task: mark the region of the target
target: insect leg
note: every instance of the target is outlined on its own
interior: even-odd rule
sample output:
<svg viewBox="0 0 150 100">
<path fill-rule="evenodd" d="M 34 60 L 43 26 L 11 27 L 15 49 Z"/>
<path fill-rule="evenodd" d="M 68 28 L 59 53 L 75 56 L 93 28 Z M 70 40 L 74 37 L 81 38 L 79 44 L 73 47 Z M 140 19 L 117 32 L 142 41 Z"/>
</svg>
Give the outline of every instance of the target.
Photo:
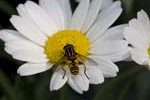
<svg viewBox="0 0 150 100">
<path fill-rule="evenodd" d="M 78 63 L 81 64 L 84 66 L 84 73 L 86 76 L 88 80 L 89 78 L 87 74 L 86 71 L 87 70 L 85 64 L 81 62 Z"/>
<path fill-rule="evenodd" d="M 83 64 L 84 68 L 84 73 L 86 76 L 88 80 L 89 78 L 86 72 L 86 68 L 85 64 Z"/>
<path fill-rule="evenodd" d="M 63 78 L 63 80 L 66 74 L 66 70 L 63 68 L 62 68 L 64 72 Z"/>
</svg>

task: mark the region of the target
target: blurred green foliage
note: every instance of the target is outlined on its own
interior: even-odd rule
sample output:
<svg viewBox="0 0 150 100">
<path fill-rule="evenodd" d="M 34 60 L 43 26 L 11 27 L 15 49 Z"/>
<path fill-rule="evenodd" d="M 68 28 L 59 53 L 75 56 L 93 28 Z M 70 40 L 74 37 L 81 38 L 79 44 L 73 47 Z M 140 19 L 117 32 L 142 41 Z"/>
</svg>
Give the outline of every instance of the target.
<svg viewBox="0 0 150 100">
<path fill-rule="evenodd" d="M 88 92 L 86 92 L 82 95 L 79 94 L 75 92 L 66 84 L 64 87 L 57 91 L 54 91 L 50 92 L 49 89 L 49 82 L 52 74 L 51 70 L 40 74 L 26 77 L 22 77 L 16 74 L 17 67 L 18 67 L 23 63 L 12 59 L 3 49 L 4 49 L 3 42 L 0 42 L 0 96 L 0 100 L 150 100 L 150 72 L 145 67 L 141 66 L 138 65 L 133 62 L 122 62 L 116 63 L 119 67 L 120 71 L 117 77 L 115 78 L 109 79 L 105 79 L 105 83 L 104 83 L 100 85 L 90 85 L 90 88 Z M 136 16 L 136 12 L 140 10 L 140 9 L 144 9 L 150 16 L 150 1 L 148 0 L 120 0 L 124 3 L 122 5 L 124 9 L 124 11 L 122 15 L 115 24 L 126 23 L 132 18 Z M 16 13 L 15 8 L 16 7 L 15 2 L 19 2 L 19 0 L 18 1 L 8 0 L 0 0 L 0 10 L 1 16 L 0 29 L 5 28 L 10 28 L 11 26 L 8 22 L 2 21 L 3 20 L 9 20 L 7 18 Z M 73 10 L 75 8 L 77 4 L 72 0 L 71 1 L 72 6 Z M 5 27 L 3 23 L 7 24 L 5 25 Z M 25 0 L 21 1 L 24 2 Z M 7 16 L 6 18 L 3 17 Z"/>
<path fill-rule="evenodd" d="M 0 0 L 0 10 L 5 13 L 9 15 L 15 14 L 16 13 L 15 9 L 12 5 L 7 2 L 5 1 L 7 0 Z"/>
</svg>

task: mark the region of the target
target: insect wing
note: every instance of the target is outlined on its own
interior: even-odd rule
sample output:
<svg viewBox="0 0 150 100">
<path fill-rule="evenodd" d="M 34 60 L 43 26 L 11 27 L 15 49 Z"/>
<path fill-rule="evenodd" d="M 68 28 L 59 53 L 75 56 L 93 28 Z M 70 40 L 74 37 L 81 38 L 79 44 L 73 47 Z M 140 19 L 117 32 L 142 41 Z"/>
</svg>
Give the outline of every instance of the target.
<svg viewBox="0 0 150 100">
<path fill-rule="evenodd" d="M 86 60 L 88 64 L 94 66 L 98 66 L 97 62 L 90 58 L 87 58 Z"/>
<path fill-rule="evenodd" d="M 90 58 L 86 57 L 82 55 L 79 55 L 80 60 L 88 63 L 89 65 L 96 66 L 98 65 L 97 62 Z"/>
</svg>

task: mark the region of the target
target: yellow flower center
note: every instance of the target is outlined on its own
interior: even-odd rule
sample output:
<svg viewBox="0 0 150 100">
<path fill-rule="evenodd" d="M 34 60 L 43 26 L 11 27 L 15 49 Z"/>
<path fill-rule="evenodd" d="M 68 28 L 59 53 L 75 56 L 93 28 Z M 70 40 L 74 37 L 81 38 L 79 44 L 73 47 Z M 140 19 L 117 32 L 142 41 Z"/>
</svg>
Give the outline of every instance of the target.
<svg viewBox="0 0 150 100">
<path fill-rule="evenodd" d="M 46 43 L 45 50 L 46 55 L 50 62 L 55 64 L 55 63 L 59 62 L 59 61 L 63 56 L 64 58 L 64 52 L 63 48 L 67 45 L 69 44 L 74 46 L 74 49 L 76 53 L 81 55 L 86 56 L 88 55 L 88 52 L 90 48 L 90 45 L 88 37 L 85 36 L 87 35 L 84 35 L 81 31 L 73 30 L 64 30 L 60 31 L 56 33 L 50 37 L 48 39 Z"/>
<path fill-rule="evenodd" d="M 150 45 L 149 44 L 147 51 L 150 58 Z"/>
</svg>

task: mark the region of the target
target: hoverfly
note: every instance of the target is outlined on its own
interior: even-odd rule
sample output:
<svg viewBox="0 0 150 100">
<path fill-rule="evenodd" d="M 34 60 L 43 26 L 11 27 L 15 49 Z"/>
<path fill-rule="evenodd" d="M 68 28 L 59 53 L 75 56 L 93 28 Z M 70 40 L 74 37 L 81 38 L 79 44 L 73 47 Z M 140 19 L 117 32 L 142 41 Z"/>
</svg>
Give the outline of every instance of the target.
<svg viewBox="0 0 150 100">
<path fill-rule="evenodd" d="M 64 46 L 63 51 L 64 49 L 64 57 L 62 57 L 62 59 L 56 64 L 53 66 L 57 66 L 61 64 L 63 65 L 67 65 L 69 69 L 71 74 L 74 75 L 78 75 L 79 71 L 79 65 L 83 65 L 84 67 L 84 73 L 89 80 L 88 74 L 87 76 L 86 71 L 86 67 L 84 63 L 86 59 L 87 60 L 89 61 L 87 62 L 95 66 L 98 64 L 93 60 L 91 59 L 81 55 L 75 52 L 74 47 L 73 45 L 67 44 L 68 45 Z M 63 79 L 65 77 L 66 71 L 62 66 L 63 72 L 64 70 L 64 74 Z"/>
</svg>

